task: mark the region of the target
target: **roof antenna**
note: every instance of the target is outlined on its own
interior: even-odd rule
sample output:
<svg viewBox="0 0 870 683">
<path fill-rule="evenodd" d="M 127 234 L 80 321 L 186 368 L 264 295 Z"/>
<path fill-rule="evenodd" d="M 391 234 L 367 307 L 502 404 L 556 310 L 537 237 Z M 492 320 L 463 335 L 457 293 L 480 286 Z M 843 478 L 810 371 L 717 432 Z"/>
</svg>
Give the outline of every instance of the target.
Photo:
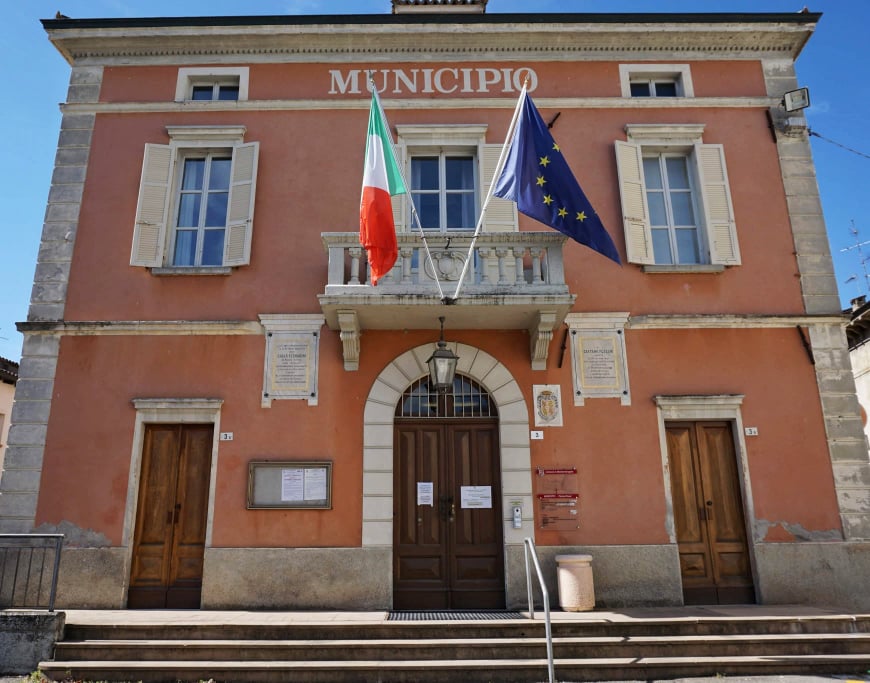
<svg viewBox="0 0 870 683">
<path fill-rule="evenodd" d="M 870 291 L 870 275 L 867 268 L 867 258 L 863 253 L 863 247 L 870 245 L 870 241 L 859 241 L 858 237 L 859 233 L 854 224 L 854 220 L 850 220 L 850 233 L 854 236 L 855 244 L 840 250 L 840 252 L 848 252 L 853 250 L 857 250 L 859 261 L 862 268 L 864 280 L 864 292 Z M 846 283 L 851 282 L 858 279 L 856 274 L 846 280 Z M 859 290 L 859 294 L 863 293 L 860 286 L 857 285 Z"/>
</svg>

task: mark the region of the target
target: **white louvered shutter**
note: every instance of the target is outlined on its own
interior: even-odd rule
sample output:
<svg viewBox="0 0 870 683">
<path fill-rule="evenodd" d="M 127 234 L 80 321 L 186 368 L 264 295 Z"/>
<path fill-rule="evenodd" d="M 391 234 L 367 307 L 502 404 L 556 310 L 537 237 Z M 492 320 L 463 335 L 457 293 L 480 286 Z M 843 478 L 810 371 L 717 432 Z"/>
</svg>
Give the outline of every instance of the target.
<svg viewBox="0 0 870 683">
<path fill-rule="evenodd" d="M 636 144 L 616 140 L 615 146 L 627 255 L 627 261 L 640 264 L 655 264 L 651 234 L 645 199 L 641 147 Z"/>
<path fill-rule="evenodd" d="M 695 149 L 702 193 L 703 210 L 710 247 L 711 263 L 729 266 L 741 264 L 736 231 L 736 227 L 725 162 L 724 149 L 720 144 L 696 144 Z"/>
<path fill-rule="evenodd" d="M 163 265 L 166 234 L 173 151 L 169 145 L 148 143 L 145 147 L 139 194 L 136 212 L 130 263 L 135 266 L 158 267 Z"/>
<path fill-rule="evenodd" d="M 518 217 L 516 203 L 499 197 L 491 197 L 484 220 L 483 231 L 488 232 L 516 232 L 518 228 Z M 500 144 L 485 144 L 479 146 L 480 160 L 480 187 L 481 207 L 485 200 L 486 194 L 490 189 L 502 147 Z"/>
<path fill-rule="evenodd" d="M 406 231 L 406 217 L 409 212 L 407 201 L 410 201 L 409 194 L 405 193 L 391 196 L 391 201 L 394 224 L 397 233 L 413 230 L 414 226 L 410 226 Z M 401 144 L 394 144 L 394 152 L 396 161 L 400 169 L 406 170 L 406 147 Z M 403 174 L 407 178 L 407 171 Z M 411 188 L 407 187 L 408 193 Z"/>
<path fill-rule="evenodd" d="M 256 181 L 258 162 L 259 142 L 252 142 L 234 148 L 232 167 L 232 176 L 228 202 L 227 226 L 225 239 L 223 265 L 228 266 L 237 266 L 249 264 L 250 260 Z"/>
</svg>

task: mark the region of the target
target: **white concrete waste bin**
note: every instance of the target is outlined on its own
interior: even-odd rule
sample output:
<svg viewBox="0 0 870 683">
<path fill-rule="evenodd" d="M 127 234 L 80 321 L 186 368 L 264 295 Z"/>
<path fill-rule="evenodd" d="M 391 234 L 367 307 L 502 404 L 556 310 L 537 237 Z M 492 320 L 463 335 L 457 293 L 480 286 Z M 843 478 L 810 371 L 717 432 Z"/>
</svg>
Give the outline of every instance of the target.
<svg viewBox="0 0 870 683">
<path fill-rule="evenodd" d="M 560 607 L 566 611 L 588 611 L 593 609 L 595 604 L 592 566 L 592 555 L 556 555 L 557 571 L 557 578 Z"/>
</svg>

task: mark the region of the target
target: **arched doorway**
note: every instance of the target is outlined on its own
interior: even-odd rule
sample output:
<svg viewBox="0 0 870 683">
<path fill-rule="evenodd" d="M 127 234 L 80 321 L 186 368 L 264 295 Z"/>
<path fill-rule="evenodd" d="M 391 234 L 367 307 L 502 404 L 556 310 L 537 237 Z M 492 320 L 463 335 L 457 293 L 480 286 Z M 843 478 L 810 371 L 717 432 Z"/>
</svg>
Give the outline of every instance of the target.
<svg viewBox="0 0 870 683">
<path fill-rule="evenodd" d="M 396 609 L 502 609 L 505 605 L 504 553 L 502 523 L 498 410 L 487 391 L 471 378 L 457 374 L 451 391 L 439 394 L 430 388 L 428 376 L 413 382 L 401 396 L 395 411 L 394 475 L 393 603 Z"/>
<path fill-rule="evenodd" d="M 528 405 L 521 389 L 508 368 L 486 351 L 464 343 L 449 344 L 459 358 L 457 372 L 478 382 L 488 393 L 498 412 L 498 431 L 503 539 L 505 555 L 507 608 L 520 607 L 526 599 L 526 581 L 523 566 L 523 539 L 533 528 L 532 512 L 533 507 Z M 410 348 L 387 363 L 372 383 L 364 411 L 363 446 L 362 546 L 380 569 L 375 580 L 385 608 L 396 607 L 393 599 L 394 535 L 394 458 L 396 407 L 410 383 L 428 374 L 426 362 L 433 350 L 433 344 L 429 343 Z M 505 513 L 515 504 L 523 506 L 523 528 L 514 528 Z"/>
</svg>

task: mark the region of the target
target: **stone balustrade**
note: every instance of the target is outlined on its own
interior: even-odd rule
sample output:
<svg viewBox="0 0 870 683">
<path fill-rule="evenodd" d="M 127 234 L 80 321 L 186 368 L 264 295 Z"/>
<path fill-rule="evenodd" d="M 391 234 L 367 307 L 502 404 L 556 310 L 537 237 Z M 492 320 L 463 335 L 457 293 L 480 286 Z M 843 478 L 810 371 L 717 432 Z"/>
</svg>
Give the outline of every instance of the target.
<svg viewBox="0 0 870 683">
<path fill-rule="evenodd" d="M 419 233 L 397 235 L 399 254 L 394 268 L 380 280 L 374 292 L 370 286 L 370 275 L 365 252 L 359 242 L 358 232 L 346 233 L 322 233 L 322 239 L 328 254 L 328 280 L 324 294 L 333 295 L 358 293 L 369 297 L 374 293 L 383 295 L 438 294 L 438 281 L 445 296 L 453 296 L 467 258 L 473 235 L 469 233 L 435 233 L 426 235 L 426 245 Z M 518 295 L 565 294 L 568 290 L 565 282 L 562 249 L 566 237 L 557 231 L 528 232 L 481 233 L 475 242 L 462 290 L 463 295 L 483 295 L 487 294 Z"/>
</svg>

